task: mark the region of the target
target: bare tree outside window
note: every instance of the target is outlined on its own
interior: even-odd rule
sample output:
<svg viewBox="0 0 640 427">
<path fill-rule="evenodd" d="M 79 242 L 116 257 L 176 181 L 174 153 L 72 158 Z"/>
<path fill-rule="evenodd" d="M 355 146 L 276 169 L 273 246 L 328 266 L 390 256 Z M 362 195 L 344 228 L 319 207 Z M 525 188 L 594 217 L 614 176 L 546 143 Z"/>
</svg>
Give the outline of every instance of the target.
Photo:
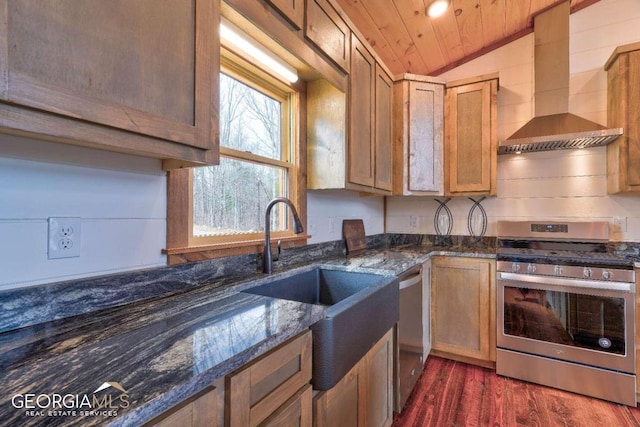
<svg viewBox="0 0 640 427">
<path fill-rule="evenodd" d="M 193 236 L 214 236 L 256 233 L 264 231 L 264 214 L 266 206 L 272 198 L 287 195 L 287 168 L 271 164 L 267 160 L 289 161 L 282 143 L 283 103 L 225 74 L 220 74 L 220 130 L 221 146 L 234 150 L 233 154 L 222 154 L 219 166 L 195 168 L 193 175 L 194 202 L 193 209 Z M 271 230 L 286 230 L 285 216 L 279 214 L 280 206 L 276 206 L 272 215 Z M 243 153 L 251 154 L 243 158 Z"/>
</svg>

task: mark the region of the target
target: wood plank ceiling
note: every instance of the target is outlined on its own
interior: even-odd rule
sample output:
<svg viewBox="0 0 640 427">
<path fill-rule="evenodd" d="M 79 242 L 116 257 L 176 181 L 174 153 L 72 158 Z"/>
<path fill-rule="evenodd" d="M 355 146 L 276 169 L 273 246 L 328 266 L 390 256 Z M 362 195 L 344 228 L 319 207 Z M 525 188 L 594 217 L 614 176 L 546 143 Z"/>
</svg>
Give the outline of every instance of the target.
<svg viewBox="0 0 640 427">
<path fill-rule="evenodd" d="M 527 34 L 533 30 L 533 17 L 538 13 L 563 1 L 553 0 L 451 0 L 451 5 L 443 16 L 433 19 L 426 16 L 425 9 L 432 0 L 336 0 L 349 18 L 360 31 L 393 74 L 408 73 L 427 75 L 437 75 Z M 572 13 L 597 2 L 599 0 L 570 0 Z"/>
</svg>

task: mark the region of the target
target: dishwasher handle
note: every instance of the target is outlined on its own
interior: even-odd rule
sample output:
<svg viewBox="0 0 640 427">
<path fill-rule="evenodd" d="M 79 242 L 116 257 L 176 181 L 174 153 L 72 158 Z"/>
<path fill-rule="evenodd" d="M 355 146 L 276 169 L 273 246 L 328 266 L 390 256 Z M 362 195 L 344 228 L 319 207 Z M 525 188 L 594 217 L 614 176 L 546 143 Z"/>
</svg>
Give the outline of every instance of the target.
<svg viewBox="0 0 640 427">
<path fill-rule="evenodd" d="M 401 276 L 399 283 L 399 291 L 413 286 L 422 283 L 422 267 L 418 271 L 413 274 L 406 276 Z"/>
</svg>

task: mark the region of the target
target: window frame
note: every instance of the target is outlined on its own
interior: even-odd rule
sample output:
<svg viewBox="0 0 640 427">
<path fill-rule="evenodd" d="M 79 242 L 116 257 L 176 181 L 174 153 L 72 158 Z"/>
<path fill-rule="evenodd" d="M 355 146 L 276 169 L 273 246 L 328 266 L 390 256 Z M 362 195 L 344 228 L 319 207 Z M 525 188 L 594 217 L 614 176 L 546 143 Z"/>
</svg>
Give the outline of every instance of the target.
<svg viewBox="0 0 640 427">
<path fill-rule="evenodd" d="M 282 133 L 284 142 L 283 151 L 289 155 L 289 161 L 271 159 L 237 150 L 220 145 L 220 156 L 272 166 L 287 168 L 288 197 L 295 205 L 299 216 L 306 230 L 306 184 L 305 101 L 305 85 L 303 81 L 292 84 L 285 84 L 264 71 L 223 47 L 221 51 L 221 67 L 220 71 L 264 93 L 276 95 L 276 98 L 288 97 L 288 112 L 283 111 Z M 247 234 L 198 237 L 193 236 L 193 168 L 186 168 L 167 171 L 167 247 L 164 251 L 169 265 L 235 255 L 263 252 L 264 232 Z M 305 233 L 296 236 L 291 229 L 292 223 L 289 219 L 287 231 L 273 231 L 271 235 L 274 246 L 279 239 L 284 247 L 305 245 L 308 237 Z M 281 215 L 290 215 L 288 209 L 281 209 Z"/>
</svg>

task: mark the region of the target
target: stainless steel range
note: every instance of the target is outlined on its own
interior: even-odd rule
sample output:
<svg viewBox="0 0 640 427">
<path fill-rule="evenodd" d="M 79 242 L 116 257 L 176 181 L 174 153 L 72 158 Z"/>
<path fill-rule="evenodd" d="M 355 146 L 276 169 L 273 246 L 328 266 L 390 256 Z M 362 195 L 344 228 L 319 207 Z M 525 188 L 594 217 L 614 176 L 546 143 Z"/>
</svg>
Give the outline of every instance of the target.
<svg viewBox="0 0 640 427">
<path fill-rule="evenodd" d="M 496 369 L 498 374 L 604 399 L 636 407 L 635 344 L 635 276 L 632 263 L 610 252 L 606 243 L 609 237 L 608 222 L 561 223 L 557 222 L 502 222 L 498 223 L 497 302 L 497 351 Z"/>
</svg>

